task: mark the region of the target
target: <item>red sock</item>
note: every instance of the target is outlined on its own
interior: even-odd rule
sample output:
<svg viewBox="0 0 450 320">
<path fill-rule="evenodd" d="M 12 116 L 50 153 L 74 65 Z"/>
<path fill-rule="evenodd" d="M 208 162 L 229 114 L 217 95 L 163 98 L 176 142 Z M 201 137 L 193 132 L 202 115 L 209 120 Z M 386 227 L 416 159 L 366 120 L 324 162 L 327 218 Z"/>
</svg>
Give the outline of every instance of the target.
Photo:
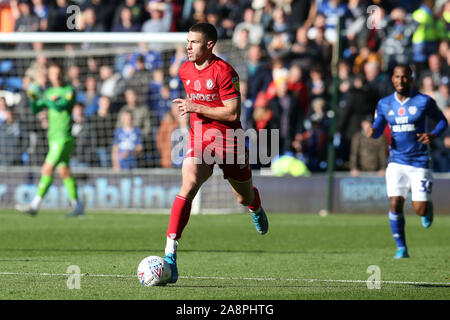
<svg viewBox="0 0 450 320">
<path fill-rule="evenodd" d="M 254 193 L 255 195 L 253 203 L 249 206 L 248 205 L 249 210 L 253 212 L 258 211 L 261 205 L 261 202 L 258 190 L 256 189 L 258 188 L 253 187 Z"/>
<path fill-rule="evenodd" d="M 188 222 L 190 216 L 191 206 L 192 201 L 184 197 L 177 195 L 172 206 L 170 217 L 169 224 L 166 234 L 170 239 L 176 240 L 180 238 L 183 231 Z"/>
</svg>

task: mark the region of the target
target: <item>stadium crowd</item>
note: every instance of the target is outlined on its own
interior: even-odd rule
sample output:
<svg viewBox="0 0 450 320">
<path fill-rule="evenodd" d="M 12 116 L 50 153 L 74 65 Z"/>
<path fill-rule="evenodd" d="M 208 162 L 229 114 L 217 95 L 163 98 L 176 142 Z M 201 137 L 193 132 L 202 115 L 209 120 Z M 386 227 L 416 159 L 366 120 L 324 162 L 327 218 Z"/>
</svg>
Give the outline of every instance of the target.
<svg viewBox="0 0 450 320">
<path fill-rule="evenodd" d="M 31 32 L 163 32 L 186 31 L 197 22 L 209 22 L 217 28 L 219 41 L 231 41 L 234 50 L 240 51 L 245 58 L 245 71 L 241 75 L 242 112 L 241 117 L 244 129 L 280 129 L 280 153 L 301 160 L 311 172 L 326 171 L 328 142 L 332 142 L 336 151 L 336 166 L 338 170 L 347 170 L 356 176 L 363 170 L 384 174 L 390 139 L 388 128 L 381 140 L 370 141 L 362 133 L 373 118 L 378 100 L 394 92 L 390 75 L 395 64 L 408 64 L 413 67 L 416 87 L 421 92 L 432 96 L 450 122 L 449 82 L 450 78 L 450 1 L 442 0 L 316 0 L 176 0 L 157 1 L 120 0 L 114 1 L 90 0 L 20 1 L 0 1 L 0 31 Z M 139 50 L 132 54 L 117 55 L 109 65 L 91 57 L 83 64 L 65 62 L 67 81 L 77 89 L 77 104 L 73 111 L 73 134 L 78 138 L 71 165 L 112 167 L 117 170 L 140 167 L 173 167 L 170 154 L 172 148 L 170 136 L 176 128 L 188 128 L 187 118 L 179 116 L 171 102 L 173 98 L 184 96 L 183 87 L 177 75 L 178 68 L 187 59 L 182 45 L 172 52 L 166 64 L 161 52 L 140 44 Z M 13 59 L 2 59 L 0 65 L 0 90 L 16 92 L 20 98 L 11 103 L 0 97 L 0 165 L 41 165 L 46 152 L 46 111 L 34 116 L 29 111 L 26 91 L 32 80 L 45 87 L 45 69 L 51 59 L 39 54 L 21 75 L 17 73 Z M 443 135 L 435 139 L 432 146 L 434 172 L 450 172 L 450 128 Z M 336 75 L 338 92 L 336 133 L 330 137 L 329 132 L 333 93 L 332 59 L 334 46 L 341 37 L 341 57 Z M 68 28 L 67 9 L 71 4 L 79 6 L 81 13 L 74 29 Z M 16 44 L 14 50 L 31 50 L 27 44 Z M 136 134 L 125 136 L 123 127 L 132 127 Z M 36 51 L 42 50 L 43 43 L 35 42 L 31 48 Z M 126 160 L 119 161 L 120 148 L 125 148 Z M 81 44 L 82 49 L 88 49 L 93 44 Z"/>
</svg>

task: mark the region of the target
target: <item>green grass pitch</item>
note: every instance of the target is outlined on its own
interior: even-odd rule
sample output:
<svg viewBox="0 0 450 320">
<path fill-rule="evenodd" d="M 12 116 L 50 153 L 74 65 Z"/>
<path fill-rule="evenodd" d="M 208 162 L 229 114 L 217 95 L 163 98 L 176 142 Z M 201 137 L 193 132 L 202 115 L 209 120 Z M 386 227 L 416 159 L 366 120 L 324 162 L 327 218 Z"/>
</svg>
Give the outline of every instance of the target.
<svg viewBox="0 0 450 320">
<path fill-rule="evenodd" d="M 262 236 L 256 233 L 248 214 L 210 215 L 193 215 L 180 242 L 178 254 L 179 279 L 177 283 L 161 287 L 144 287 L 137 280 L 136 271 L 139 261 L 149 255 L 163 255 L 168 215 L 141 214 L 91 213 L 80 219 L 64 219 L 61 212 L 40 212 L 37 217 L 31 218 L 12 211 L 0 211 L 0 299 L 76 299 L 223 300 L 233 300 L 386 299 L 450 299 L 450 243 L 449 238 L 450 216 L 437 216 L 431 229 L 423 229 L 417 216 L 406 214 L 406 231 L 411 259 L 394 260 L 395 247 L 386 215 L 353 215 L 337 214 L 326 217 L 309 214 L 269 214 L 270 227 L 268 234 Z M 67 269 L 72 265 L 79 266 L 81 274 L 79 289 L 69 289 Z M 367 281 L 372 274 L 366 271 L 373 265 L 378 266 L 381 283 L 379 289 L 368 289 Z"/>
</svg>

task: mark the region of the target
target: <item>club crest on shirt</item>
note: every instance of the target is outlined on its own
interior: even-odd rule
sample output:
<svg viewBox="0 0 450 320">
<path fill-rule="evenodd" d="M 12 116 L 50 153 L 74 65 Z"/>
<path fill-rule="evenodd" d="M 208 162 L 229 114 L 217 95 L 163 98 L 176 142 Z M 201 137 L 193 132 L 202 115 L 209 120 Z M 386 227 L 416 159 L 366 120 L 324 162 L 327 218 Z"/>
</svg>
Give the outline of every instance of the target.
<svg viewBox="0 0 450 320">
<path fill-rule="evenodd" d="M 410 106 L 409 108 L 408 106 L 408 111 L 411 115 L 415 115 L 416 114 L 418 109 L 417 108 L 416 106 Z"/>
<path fill-rule="evenodd" d="M 400 107 L 398 110 L 398 115 L 403 116 L 405 115 L 406 111 L 404 107 Z"/>
<path fill-rule="evenodd" d="M 208 90 L 212 90 L 214 87 L 214 83 L 212 79 L 207 79 L 205 85 Z"/>
<path fill-rule="evenodd" d="M 194 88 L 196 91 L 200 91 L 201 89 L 201 85 L 200 80 L 195 80 L 194 84 Z"/>
</svg>

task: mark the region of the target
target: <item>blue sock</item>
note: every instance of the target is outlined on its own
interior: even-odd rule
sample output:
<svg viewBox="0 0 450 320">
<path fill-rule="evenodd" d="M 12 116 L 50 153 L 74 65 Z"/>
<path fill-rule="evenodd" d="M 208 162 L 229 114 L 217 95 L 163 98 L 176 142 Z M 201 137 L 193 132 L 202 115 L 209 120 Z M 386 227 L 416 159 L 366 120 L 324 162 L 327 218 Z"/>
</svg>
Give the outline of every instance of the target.
<svg viewBox="0 0 450 320">
<path fill-rule="evenodd" d="M 405 225 L 405 221 L 403 213 L 398 214 L 391 211 L 389 211 L 389 216 L 391 231 L 398 248 L 406 248 L 405 231 L 404 229 Z"/>
</svg>

